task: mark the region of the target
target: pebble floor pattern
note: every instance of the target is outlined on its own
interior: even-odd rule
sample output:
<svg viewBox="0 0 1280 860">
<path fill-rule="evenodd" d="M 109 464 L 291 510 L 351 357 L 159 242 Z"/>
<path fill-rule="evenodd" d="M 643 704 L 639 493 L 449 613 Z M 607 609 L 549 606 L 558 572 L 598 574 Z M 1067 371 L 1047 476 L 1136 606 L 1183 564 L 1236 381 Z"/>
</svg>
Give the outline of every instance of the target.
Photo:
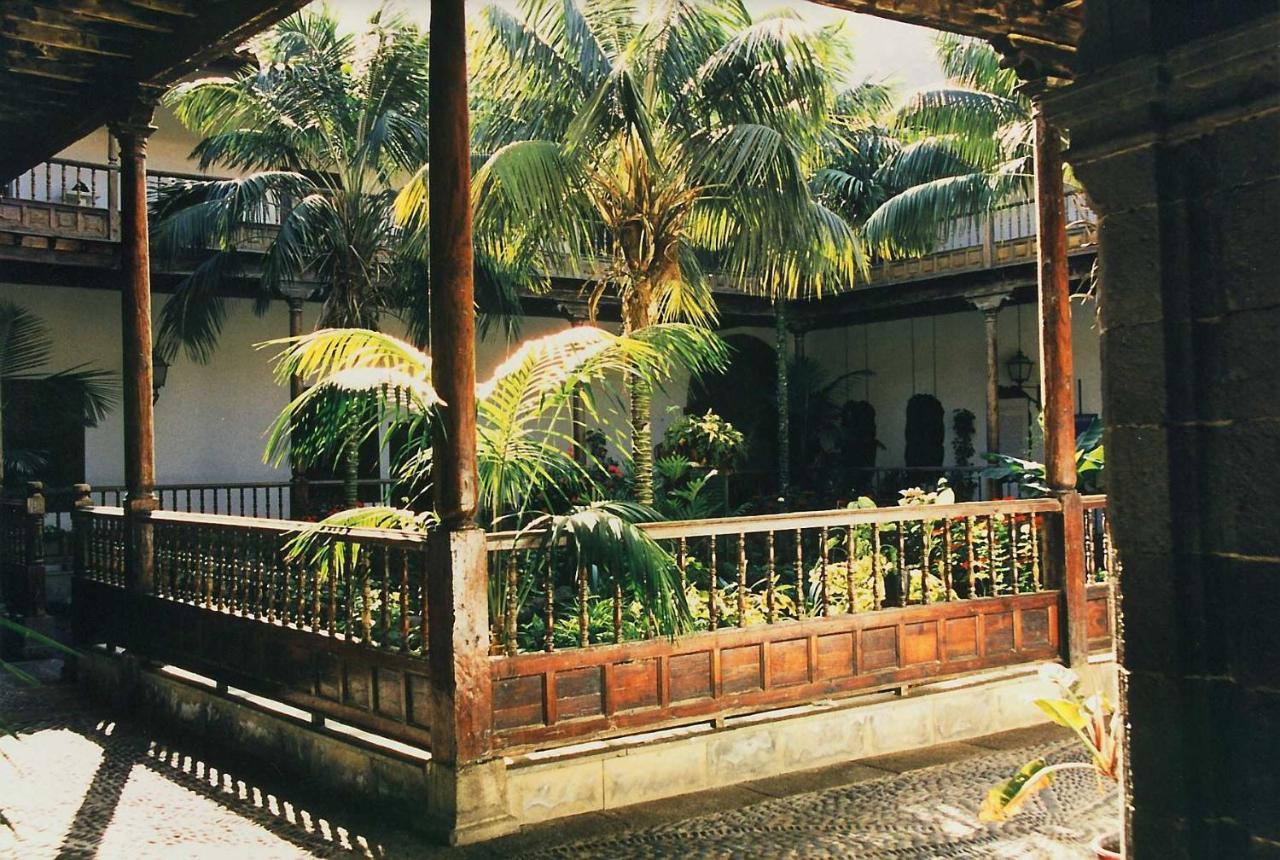
<svg viewBox="0 0 1280 860">
<path fill-rule="evenodd" d="M 31 665 L 47 682 L 35 689 L 0 680 L 0 720 L 18 736 L 0 739 L 0 806 L 13 825 L 0 831 L 0 858 L 157 858 L 438 857 L 549 860 L 555 858 L 931 858 L 939 857 L 1088 858 L 1088 840 L 1119 825 L 1115 789 L 1102 790 L 1089 772 L 1068 772 L 1015 819 L 995 827 L 977 823 L 976 810 L 985 789 L 1035 754 L 1058 760 L 1081 758 L 1071 741 L 1058 739 L 991 749 L 968 748 L 965 758 L 894 774 L 892 763 L 859 768 L 858 782 L 790 796 L 775 783 L 728 790 L 737 808 L 700 814 L 717 803 L 667 802 L 632 812 L 604 813 L 537 828 L 482 846 L 450 850 L 426 844 L 420 836 L 391 822 L 308 790 L 261 763 L 224 749 L 204 749 L 198 740 L 158 735 L 129 720 L 113 720 L 105 707 L 78 697 L 72 687 L 58 682 L 56 664 Z"/>
</svg>

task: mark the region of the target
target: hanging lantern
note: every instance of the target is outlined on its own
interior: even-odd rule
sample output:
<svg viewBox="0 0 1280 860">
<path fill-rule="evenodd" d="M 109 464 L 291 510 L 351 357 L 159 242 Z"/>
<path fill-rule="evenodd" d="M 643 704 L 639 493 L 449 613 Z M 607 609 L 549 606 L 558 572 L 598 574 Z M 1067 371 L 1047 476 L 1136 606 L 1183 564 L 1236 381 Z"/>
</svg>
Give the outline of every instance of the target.
<svg viewBox="0 0 1280 860">
<path fill-rule="evenodd" d="M 1020 388 L 1030 380 L 1034 363 L 1020 348 L 1006 363 L 1006 368 L 1011 381 Z"/>
</svg>

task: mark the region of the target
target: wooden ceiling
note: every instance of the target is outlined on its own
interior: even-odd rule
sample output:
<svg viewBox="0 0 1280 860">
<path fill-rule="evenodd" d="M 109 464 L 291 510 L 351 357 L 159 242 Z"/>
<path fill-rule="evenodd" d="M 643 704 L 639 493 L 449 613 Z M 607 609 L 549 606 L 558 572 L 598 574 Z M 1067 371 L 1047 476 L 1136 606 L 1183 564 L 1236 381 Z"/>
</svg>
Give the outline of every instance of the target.
<svg viewBox="0 0 1280 860">
<path fill-rule="evenodd" d="M 0 181 L 5 181 L 124 113 L 140 84 L 165 87 L 195 68 L 231 51 L 247 38 L 303 6 L 307 0 L 0 0 Z"/>
<path fill-rule="evenodd" d="M 1084 0 L 811 0 L 823 5 L 982 38 L 990 41 L 1020 75 L 1028 80 L 1046 77 L 1069 78 L 1073 76 L 1076 52 L 1084 27 Z"/>
</svg>

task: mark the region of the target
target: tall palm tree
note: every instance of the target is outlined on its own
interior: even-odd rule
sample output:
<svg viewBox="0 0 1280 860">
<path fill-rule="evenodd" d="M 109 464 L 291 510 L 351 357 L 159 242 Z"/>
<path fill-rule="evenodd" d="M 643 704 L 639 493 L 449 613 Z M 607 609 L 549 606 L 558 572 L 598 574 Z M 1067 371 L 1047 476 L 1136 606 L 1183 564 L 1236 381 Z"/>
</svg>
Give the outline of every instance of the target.
<svg viewBox="0 0 1280 860">
<path fill-rule="evenodd" d="M 550 510 L 564 510 L 572 495 L 590 490 L 590 465 L 575 458 L 565 423 L 576 420 L 572 399 L 584 404 L 585 419 L 602 420 L 592 390 L 623 369 L 650 384 L 663 380 L 677 363 L 694 373 L 724 366 L 725 345 L 711 331 L 683 324 L 660 324 L 623 337 L 592 327 L 577 327 L 526 342 L 477 387 L 477 438 L 480 520 L 487 529 L 536 527 L 546 533 L 550 548 L 565 538 L 579 558 L 573 569 L 597 567 L 608 582 L 639 600 L 664 632 L 677 633 L 689 628 L 689 612 L 675 581 L 674 560 L 635 525 L 658 515 L 647 507 L 599 501 L 569 505 L 568 513 L 548 514 Z M 368 435 L 387 425 L 409 440 L 396 472 L 399 483 L 420 488 L 430 482 L 432 430 L 439 398 L 432 384 L 431 358 L 407 342 L 371 329 L 324 329 L 297 339 L 272 342 L 284 346 L 275 364 L 281 382 L 300 375 L 315 382 L 280 414 L 269 436 L 266 459 L 279 462 L 299 448 L 312 457 L 343 443 L 350 427 Z M 436 526 L 432 513 L 385 506 L 338 512 L 294 540 L 294 551 L 323 567 L 352 560 L 349 551 L 334 551 L 333 539 L 352 526 L 389 527 L 425 532 Z M 490 598 L 495 619 L 508 609 L 503 577 L 493 577 Z"/>
<path fill-rule="evenodd" d="M 932 251 L 941 228 L 951 219 L 975 216 L 1010 198 L 1031 193 L 1033 132 L 1030 100 L 1018 90 L 1019 80 L 1014 71 L 999 67 L 1000 56 L 984 41 L 944 33 L 937 38 L 936 49 L 947 80 L 946 87 L 919 92 L 905 101 L 891 121 L 894 134 L 875 177 L 885 198 L 868 218 L 863 230 L 868 243 L 883 256 L 913 255 Z"/>
<path fill-rule="evenodd" d="M 41 318 L 14 303 L 0 301 L 0 485 L 7 479 L 36 475 L 44 463 L 44 455 L 39 451 L 4 448 L 3 406 L 15 385 L 33 386 L 38 388 L 36 397 L 45 415 L 51 419 L 68 418 L 85 426 L 93 426 L 106 415 L 115 404 L 118 394 L 118 385 L 114 375 L 107 371 L 80 365 L 59 371 L 48 370 L 54 343 L 49 327 Z"/>
<path fill-rule="evenodd" d="M 427 145 L 428 38 L 402 19 L 378 11 L 360 36 L 341 35 L 334 15 L 324 9 L 292 16 L 253 43 L 255 63 L 232 77 L 201 79 L 176 87 L 165 99 L 182 122 L 202 137 L 193 154 L 204 169 L 216 166 L 246 174 L 234 180 L 182 182 L 163 190 L 154 209 L 160 220 L 154 234 L 161 252 L 195 254 L 202 258 L 161 311 L 157 347 L 167 357 L 184 347 L 193 359 L 207 362 L 224 325 L 227 307 L 222 289 L 228 277 L 252 273 L 260 313 L 292 282 L 314 282 L 322 302 L 318 325 L 377 328 L 383 314 L 399 314 L 416 339 L 425 329 L 426 278 L 418 251 L 391 217 L 397 181 L 425 160 Z M 352 446 L 344 453 L 347 500 L 354 502 L 357 451 Z"/>
<path fill-rule="evenodd" d="M 491 252 L 514 240 L 591 273 L 588 291 L 592 315 L 611 290 L 620 302 L 624 333 L 637 333 L 660 321 L 681 320 L 705 326 L 715 320 L 712 277 L 767 295 L 817 293 L 851 284 L 862 262 L 861 248 L 848 224 L 811 194 L 801 159 L 823 125 L 842 56 L 832 31 L 811 28 L 785 11 L 754 21 L 738 0 L 523 0 L 517 14 L 497 5 L 484 9 L 474 51 L 475 145 L 489 156 L 474 177 L 477 247 Z M 636 498 L 652 503 L 651 388 L 642 376 L 631 376 L 628 384 Z M 403 217 L 423 209 L 425 172 L 401 194 Z"/>
</svg>

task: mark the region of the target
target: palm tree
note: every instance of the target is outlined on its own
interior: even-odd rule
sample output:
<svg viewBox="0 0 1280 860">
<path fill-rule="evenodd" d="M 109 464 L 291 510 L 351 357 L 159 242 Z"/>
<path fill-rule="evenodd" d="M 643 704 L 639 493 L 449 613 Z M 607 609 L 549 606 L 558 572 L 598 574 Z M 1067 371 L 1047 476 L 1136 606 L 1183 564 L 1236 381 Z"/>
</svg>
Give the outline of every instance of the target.
<svg viewBox="0 0 1280 860">
<path fill-rule="evenodd" d="M 107 414 L 116 402 L 118 386 L 112 373 L 80 365 L 61 371 L 48 371 L 53 344 L 49 326 L 36 315 L 11 302 L 0 302 L 0 485 L 8 478 L 33 476 L 45 464 L 43 453 L 31 450 L 7 449 L 3 446 L 3 404 L 14 384 L 38 387 L 36 398 L 49 418 L 67 417 L 87 427 L 93 426 Z"/>
<path fill-rule="evenodd" d="M 610 290 L 618 296 L 624 332 L 633 335 L 660 321 L 682 320 L 706 326 L 715 320 L 711 278 L 771 296 L 816 293 L 851 285 L 862 261 L 860 246 L 846 222 L 811 195 L 801 158 L 819 134 L 843 57 L 833 29 L 814 30 L 786 12 L 753 21 L 739 0 L 568 0 L 524 0 L 517 15 L 496 5 L 483 11 L 475 50 L 475 145 L 489 156 L 474 177 L 477 247 L 492 252 L 513 241 L 591 273 L 588 290 L 592 315 Z M 636 498 L 652 504 L 651 390 L 645 378 L 632 374 L 628 385 Z M 402 217 L 422 211 L 425 171 L 402 194 Z"/>
<path fill-rule="evenodd" d="M 202 137 L 193 154 L 203 170 L 214 166 L 247 173 L 241 179 L 180 183 L 163 190 L 155 206 L 157 247 L 171 254 L 194 253 L 203 258 L 161 310 L 157 349 L 168 358 L 183 347 L 194 360 L 208 361 L 224 324 L 227 308 L 222 288 L 228 277 L 250 273 L 257 288 L 257 312 L 263 312 L 288 284 L 312 281 L 323 301 L 318 325 L 377 328 L 383 314 L 399 314 L 416 339 L 425 329 L 426 275 L 408 235 L 391 218 L 397 179 L 422 163 L 426 155 L 428 38 L 402 19 L 377 12 L 359 37 L 340 35 L 333 15 L 324 9 L 291 16 L 253 44 L 256 63 L 232 77 L 203 79 L 177 86 L 165 99 L 183 123 Z M 347 500 L 355 502 L 356 448 L 345 450 Z M 278 220 L 278 230 L 264 226 Z"/>
<path fill-rule="evenodd" d="M 942 227 L 951 219 L 975 216 L 1012 197 L 1031 193 L 1033 141 L 1030 99 L 1019 92 L 1017 73 L 999 66 L 1000 57 L 986 42 L 945 33 L 937 38 L 936 49 L 948 82 L 945 88 L 923 91 L 910 97 L 898 110 L 893 120 L 894 140 L 890 140 L 875 178 L 885 198 L 866 221 L 863 232 L 869 244 L 883 256 L 913 255 L 932 251 Z"/>
<path fill-rule="evenodd" d="M 593 390 L 622 369 L 652 385 L 666 378 L 677 363 L 694 373 L 724 365 L 725 345 L 711 331 L 683 324 L 659 324 L 623 337 L 592 327 L 578 327 L 526 342 L 477 388 L 477 439 L 480 498 L 479 520 L 489 529 L 535 528 L 544 533 L 546 554 L 565 539 L 577 557 L 573 568 L 598 567 L 608 589 L 630 594 L 650 612 L 659 629 L 672 634 L 688 629 L 689 614 L 669 555 L 634 525 L 658 516 L 651 508 L 599 500 L 572 504 L 570 498 L 590 490 L 590 466 L 575 459 L 572 447 L 572 400 L 576 395 L 584 405 L 585 419 L 602 420 Z M 353 427 L 367 435 L 386 425 L 409 440 L 406 453 L 396 467 L 400 483 L 420 487 L 430 482 L 432 430 L 439 398 L 432 384 L 430 356 L 403 340 L 369 329 L 324 329 L 297 339 L 272 342 L 285 347 L 276 360 L 277 377 L 283 382 L 298 374 L 315 382 L 280 414 L 269 436 L 266 459 L 279 462 L 300 446 L 307 456 L 319 456 L 344 442 Z M 359 526 L 428 531 L 436 526 L 435 516 L 408 508 L 380 507 L 351 509 L 331 516 L 293 541 L 293 550 L 321 568 L 354 561 L 348 551 L 333 551 L 344 528 Z M 508 610 L 504 578 L 493 577 L 490 598 L 495 619 Z"/>
</svg>

